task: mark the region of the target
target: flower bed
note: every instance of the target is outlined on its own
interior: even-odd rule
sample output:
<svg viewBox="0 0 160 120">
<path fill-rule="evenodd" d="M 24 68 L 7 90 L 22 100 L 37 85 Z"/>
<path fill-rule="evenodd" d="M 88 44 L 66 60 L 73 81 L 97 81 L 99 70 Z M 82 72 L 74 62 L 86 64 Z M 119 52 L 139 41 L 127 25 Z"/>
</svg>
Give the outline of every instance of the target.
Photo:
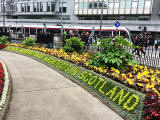
<svg viewBox="0 0 160 120">
<path fill-rule="evenodd" d="M 0 49 L 2 49 L 6 47 L 8 45 L 4 44 L 0 44 Z"/>
<path fill-rule="evenodd" d="M 87 64 L 87 59 L 89 59 L 89 55 L 84 53 L 82 54 L 84 55 L 79 55 L 75 53 L 73 54 L 67 54 L 63 55 L 61 54 L 65 51 L 60 50 L 60 51 L 56 50 L 52 50 L 41 48 L 41 50 L 37 47 L 31 49 L 38 50 L 38 51 L 32 51 L 34 50 L 20 48 L 16 47 L 8 46 L 5 50 L 11 51 L 19 53 L 33 57 L 33 58 L 41 61 L 60 72 L 71 79 L 85 88 L 104 102 L 106 103 L 113 109 L 128 119 L 137 120 L 143 119 L 142 118 L 142 114 L 144 106 L 145 94 L 142 93 L 126 86 L 122 84 L 111 79 L 96 73 L 92 70 L 89 70 L 76 65 L 75 64 L 81 65 L 81 61 L 80 60 L 74 61 L 77 57 L 78 56 L 82 58 L 83 59 L 82 61 L 86 61 Z M 62 58 L 66 60 L 71 61 L 69 62 L 65 61 L 59 58 Z M 60 57 L 58 58 L 53 57 L 54 55 L 55 56 Z M 51 55 L 43 54 L 48 53 Z M 37 52 L 40 51 L 44 52 L 44 53 L 39 52 Z M 73 60 L 72 60 L 68 58 L 72 58 Z M 72 62 L 76 64 L 70 63 Z M 99 68 L 98 71 L 96 72 L 99 72 Z M 90 66 L 85 66 L 88 67 Z"/>
<path fill-rule="evenodd" d="M 132 65 L 128 64 L 128 67 L 124 70 L 119 70 L 112 67 L 112 68 L 107 67 L 107 66 L 103 68 L 94 66 L 88 64 L 88 62 L 91 57 L 88 53 L 77 54 L 76 52 L 72 53 L 67 53 L 63 50 L 61 49 L 59 50 L 55 49 L 51 49 L 40 47 L 42 48 L 36 47 L 26 47 L 22 45 L 16 44 L 10 44 L 13 46 L 18 47 L 25 48 L 42 52 L 60 58 L 78 65 L 80 65 L 88 69 L 92 70 L 105 76 L 115 80 L 137 90 L 145 93 L 149 91 L 154 93 L 158 95 L 160 98 L 160 92 L 159 94 L 160 86 L 160 70 L 156 69 L 157 70 L 150 69 L 145 66 L 137 65 Z"/>
<path fill-rule="evenodd" d="M 3 119 L 5 114 L 8 107 L 10 97 L 11 89 L 9 85 L 10 85 L 9 76 L 7 69 L 4 63 L 0 60 L 0 119 Z"/>
</svg>

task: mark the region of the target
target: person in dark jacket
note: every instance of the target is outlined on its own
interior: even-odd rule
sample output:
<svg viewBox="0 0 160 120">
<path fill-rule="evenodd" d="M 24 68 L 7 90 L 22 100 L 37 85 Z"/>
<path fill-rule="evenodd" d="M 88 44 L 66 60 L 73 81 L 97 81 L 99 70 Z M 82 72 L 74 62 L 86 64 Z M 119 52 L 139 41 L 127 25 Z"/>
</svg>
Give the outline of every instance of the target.
<svg viewBox="0 0 160 120">
<path fill-rule="evenodd" d="M 67 35 L 67 39 L 69 39 L 73 37 L 74 37 L 72 30 L 69 30 L 69 33 Z"/>
<path fill-rule="evenodd" d="M 88 49 L 89 43 L 88 44 L 89 36 L 89 32 L 85 32 L 82 37 L 84 42 L 85 42 L 85 51 L 89 50 Z"/>
<path fill-rule="evenodd" d="M 139 40 L 139 36 L 138 35 L 133 39 L 133 43 L 135 46 L 139 46 L 140 45 Z M 133 52 L 132 51 L 132 55 L 134 52 L 138 52 L 136 54 L 140 56 L 139 49 L 140 48 L 135 48 Z"/>
</svg>

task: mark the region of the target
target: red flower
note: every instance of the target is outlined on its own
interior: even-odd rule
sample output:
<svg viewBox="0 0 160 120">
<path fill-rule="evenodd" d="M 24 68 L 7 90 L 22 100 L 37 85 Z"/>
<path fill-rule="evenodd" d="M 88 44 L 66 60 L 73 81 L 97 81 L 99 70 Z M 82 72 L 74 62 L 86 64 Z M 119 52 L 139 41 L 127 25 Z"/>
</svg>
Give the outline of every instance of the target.
<svg viewBox="0 0 160 120">
<path fill-rule="evenodd" d="M 156 105 L 154 104 L 156 103 L 152 103 L 152 106 Z"/>
<path fill-rule="evenodd" d="M 156 101 L 159 103 L 160 103 L 160 100 Z"/>
<path fill-rule="evenodd" d="M 0 85 L 4 84 L 3 83 L 2 79 L 1 81 L 0 79 Z"/>
<path fill-rule="evenodd" d="M 148 116 L 144 119 L 146 120 L 150 120 L 150 116 Z"/>
</svg>

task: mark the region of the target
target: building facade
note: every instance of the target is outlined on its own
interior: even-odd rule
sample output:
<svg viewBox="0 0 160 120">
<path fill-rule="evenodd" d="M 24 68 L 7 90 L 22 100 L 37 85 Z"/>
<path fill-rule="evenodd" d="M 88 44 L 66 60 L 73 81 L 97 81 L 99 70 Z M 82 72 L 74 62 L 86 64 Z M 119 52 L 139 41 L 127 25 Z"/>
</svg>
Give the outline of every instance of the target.
<svg viewBox="0 0 160 120">
<path fill-rule="evenodd" d="M 63 21 L 63 24 L 70 25 L 94 26 L 99 26 L 100 22 L 100 18 L 102 11 L 102 7 L 103 9 L 103 26 L 114 26 L 115 21 L 120 21 L 121 25 L 121 26 L 126 27 L 130 30 L 133 31 L 142 31 L 138 28 L 141 26 L 141 28 L 146 27 L 147 27 L 147 31 L 158 32 L 160 32 L 160 0 L 4 0 L 6 21 L 6 24 L 10 25 L 15 24 L 38 24 L 54 25 L 61 24 Z M 1 17 L 3 14 L 3 0 L 0 0 L 0 9 Z M 1 23 L 2 25 L 2 19 L 1 21 L 0 25 Z"/>
</svg>

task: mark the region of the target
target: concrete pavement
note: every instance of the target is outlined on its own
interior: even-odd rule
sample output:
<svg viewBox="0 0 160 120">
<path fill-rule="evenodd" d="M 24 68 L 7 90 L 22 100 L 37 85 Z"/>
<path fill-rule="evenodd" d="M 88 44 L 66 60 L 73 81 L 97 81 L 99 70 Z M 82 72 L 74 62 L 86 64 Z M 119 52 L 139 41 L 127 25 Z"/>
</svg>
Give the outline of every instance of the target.
<svg viewBox="0 0 160 120">
<path fill-rule="evenodd" d="M 101 102 L 96 98 L 79 86 L 68 79 L 64 77 L 55 71 L 40 63 L 30 58 L 20 55 L 3 51 L 0 51 L 0 58 L 5 62 L 9 69 L 12 77 L 13 89 L 12 98 L 10 108 L 6 120 L 122 120 L 122 118 Z"/>
</svg>

